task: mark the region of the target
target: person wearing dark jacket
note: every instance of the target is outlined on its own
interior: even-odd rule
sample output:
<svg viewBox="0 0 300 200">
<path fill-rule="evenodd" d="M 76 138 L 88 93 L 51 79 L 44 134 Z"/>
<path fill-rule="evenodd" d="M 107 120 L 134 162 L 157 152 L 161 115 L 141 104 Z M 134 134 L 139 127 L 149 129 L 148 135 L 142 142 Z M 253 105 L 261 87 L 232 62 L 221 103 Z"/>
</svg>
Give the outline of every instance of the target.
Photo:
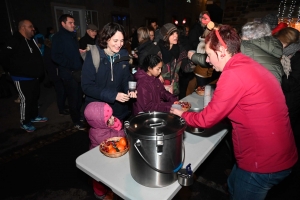
<svg viewBox="0 0 300 200">
<path fill-rule="evenodd" d="M 38 115 L 38 100 L 40 91 L 39 80 L 41 78 L 44 76 L 44 67 L 43 58 L 40 50 L 33 38 L 35 30 L 32 23 L 28 20 L 23 20 L 19 22 L 18 29 L 6 44 L 6 48 L 5 53 L 10 60 L 9 71 L 11 77 L 15 84 L 19 94 L 20 100 L 21 128 L 29 132 L 33 132 L 36 128 L 32 124 L 32 122 L 44 122 L 48 120 L 46 117 L 42 117 Z"/>
<path fill-rule="evenodd" d="M 69 110 L 65 108 L 66 96 L 66 92 L 62 80 L 57 74 L 58 65 L 54 63 L 52 59 L 51 58 L 51 52 L 52 44 L 50 40 L 51 39 L 45 39 L 44 61 L 45 63 L 46 70 L 48 74 L 49 79 L 53 85 L 56 93 L 56 99 L 57 105 L 59 112 L 60 115 L 69 115 Z"/>
<path fill-rule="evenodd" d="M 123 26 L 116 23 L 108 23 L 102 29 L 98 37 L 99 38 L 97 46 L 100 58 L 100 63 L 96 70 L 95 65 L 94 67 L 91 51 L 87 51 L 84 64 L 83 63 L 82 78 L 82 89 L 86 96 L 85 101 L 86 105 L 91 102 L 106 102 L 112 107 L 114 116 L 123 121 L 130 113 L 128 109 L 128 101 L 132 98 L 136 98 L 136 92 L 128 92 L 128 82 L 133 79 L 129 69 L 129 58 L 127 50 L 123 49 L 125 33 Z"/>
<path fill-rule="evenodd" d="M 139 65 L 142 65 L 144 60 L 147 55 L 154 54 L 161 56 L 160 48 L 151 41 L 148 28 L 144 27 L 140 27 L 137 31 L 139 46 L 137 47 L 137 51 L 138 61 Z"/>
<path fill-rule="evenodd" d="M 59 22 L 61 26 L 58 32 L 53 36 L 52 43 L 52 59 L 58 66 L 58 74 L 63 81 L 68 101 L 70 115 L 74 124 L 74 127 L 79 130 L 84 130 L 85 128 L 80 120 L 80 112 L 82 100 L 83 95 L 81 87 L 80 82 L 74 78 L 73 74 L 81 70 L 82 68 L 82 60 L 80 55 L 78 42 L 75 36 L 74 29 L 75 31 L 74 17 L 68 14 L 64 14 L 59 17 Z"/>
<path fill-rule="evenodd" d="M 241 52 L 246 55 L 250 57 L 262 65 L 266 68 L 275 76 L 277 80 L 281 83 L 282 77 L 284 73 L 282 65 L 280 61 L 282 54 L 282 45 L 278 39 L 274 38 L 271 34 L 270 27 L 266 24 L 258 22 L 248 22 L 242 27 L 242 31 Z"/>
<path fill-rule="evenodd" d="M 188 95 L 186 93 L 190 80 L 194 78 L 194 73 L 192 72 L 185 72 L 181 69 L 180 68 L 178 75 L 179 73 L 179 91 L 180 91 L 179 95 L 179 99 L 181 99 Z M 191 45 L 189 43 L 189 39 L 187 35 L 186 34 L 186 27 L 182 26 L 177 26 L 178 31 L 178 35 L 179 43 L 187 52 L 192 49 Z"/>
<path fill-rule="evenodd" d="M 207 24 L 210 20 L 210 16 L 208 11 L 202 11 L 199 16 L 199 21 L 195 24 L 193 26 L 190 31 L 188 36 L 189 38 L 189 45 L 191 46 L 191 50 L 196 50 L 199 42 L 199 36 L 200 38 L 203 34 L 205 30 Z"/>
<path fill-rule="evenodd" d="M 179 99 L 166 90 L 162 82 L 158 78 L 160 74 L 162 66 L 163 65 L 162 60 L 158 55 L 154 54 L 149 54 L 144 60 L 143 64 L 139 67 L 138 71 L 134 75 L 137 82 L 137 90 L 138 94 L 137 101 L 133 105 L 133 114 L 136 115 L 140 112 L 151 112 L 155 111 L 162 112 L 169 112 L 171 107 L 174 102 Z"/>
<path fill-rule="evenodd" d="M 296 128 L 299 122 L 300 116 L 300 66 L 300 43 L 299 36 L 300 34 L 298 30 L 291 27 L 287 27 L 279 31 L 275 36 L 278 40 L 279 39 L 283 46 L 283 55 L 281 61 L 285 72 L 282 78 L 282 84 L 281 84 L 284 95 L 285 95 L 286 103 L 288 107 L 289 115 L 292 127 L 294 131 L 295 136 L 298 141 L 300 136 L 298 131 L 297 133 Z"/>
<path fill-rule="evenodd" d="M 97 25 L 96 27 L 94 24 L 89 24 L 87 27 L 86 33 L 79 41 L 79 48 L 83 50 L 87 48 L 87 44 L 94 45 L 95 45 L 97 33 L 98 31 Z"/>
</svg>

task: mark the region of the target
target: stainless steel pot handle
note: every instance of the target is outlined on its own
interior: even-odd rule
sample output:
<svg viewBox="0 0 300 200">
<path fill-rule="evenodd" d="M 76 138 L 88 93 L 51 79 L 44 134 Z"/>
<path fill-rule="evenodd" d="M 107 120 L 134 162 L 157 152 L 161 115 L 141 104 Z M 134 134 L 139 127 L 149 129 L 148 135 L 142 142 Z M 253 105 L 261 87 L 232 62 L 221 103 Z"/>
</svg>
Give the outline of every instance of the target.
<svg viewBox="0 0 300 200">
<path fill-rule="evenodd" d="M 138 144 L 140 144 L 140 143 L 139 139 L 134 145 L 136 149 L 142 158 L 147 164 L 150 167 L 156 171 L 162 173 L 169 174 L 178 172 L 178 171 L 182 168 L 185 157 L 185 148 L 183 140 L 182 142 L 182 147 L 183 157 L 182 161 L 178 167 L 172 171 L 166 171 L 160 170 L 150 164 L 142 154 L 140 150 L 140 148 Z"/>
</svg>

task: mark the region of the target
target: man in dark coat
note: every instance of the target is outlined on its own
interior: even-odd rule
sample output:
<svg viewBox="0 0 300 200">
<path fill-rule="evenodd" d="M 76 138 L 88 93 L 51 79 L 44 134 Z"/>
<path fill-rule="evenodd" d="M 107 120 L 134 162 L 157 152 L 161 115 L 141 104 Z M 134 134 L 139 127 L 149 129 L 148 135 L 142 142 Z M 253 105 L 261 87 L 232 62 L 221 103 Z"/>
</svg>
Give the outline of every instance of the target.
<svg viewBox="0 0 300 200">
<path fill-rule="evenodd" d="M 9 72 L 11 77 L 15 84 L 19 94 L 20 102 L 21 128 L 29 132 L 33 132 L 36 128 L 32 124 L 32 122 L 45 122 L 48 120 L 46 117 L 42 117 L 38 115 L 38 102 L 40 90 L 39 81 L 44 75 L 44 67 L 43 58 L 40 50 L 33 38 L 35 30 L 31 21 L 27 20 L 20 20 L 18 27 L 18 31 L 14 33 L 13 37 L 6 43 L 6 49 L 4 53 L 10 62 L 9 67 Z"/>
<path fill-rule="evenodd" d="M 79 48 L 83 50 L 86 49 L 87 45 L 87 44 L 94 45 L 95 45 L 96 38 L 98 30 L 98 27 L 93 24 L 89 24 L 87 27 L 86 33 L 79 41 Z"/>
<path fill-rule="evenodd" d="M 81 87 L 81 83 L 77 80 L 75 80 L 74 73 L 82 70 L 82 59 L 79 51 L 79 47 L 78 42 L 75 36 L 75 25 L 74 16 L 67 14 L 62 14 L 59 19 L 61 26 L 58 32 L 53 36 L 52 43 L 52 59 L 58 66 L 58 74 L 63 81 L 68 101 L 69 109 L 72 120 L 74 124 L 74 128 L 80 130 L 84 130 L 85 128 L 80 120 L 80 109 L 81 109 L 83 93 Z"/>
<path fill-rule="evenodd" d="M 192 50 L 196 50 L 198 45 L 200 41 L 199 40 L 199 36 L 200 38 L 203 34 L 205 30 L 206 26 L 208 22 L 208 19 L 210 16 L 208 12 L 209 11 L 204 11 L 200 13 L 199 17 L 199 21 L 195 24 L 194 25 L 191 29 L 188 36 L 189 38 L 189 45 L 191 46 Z M 210 19 L 209 20 L 210 22 Z"/>
</svg>

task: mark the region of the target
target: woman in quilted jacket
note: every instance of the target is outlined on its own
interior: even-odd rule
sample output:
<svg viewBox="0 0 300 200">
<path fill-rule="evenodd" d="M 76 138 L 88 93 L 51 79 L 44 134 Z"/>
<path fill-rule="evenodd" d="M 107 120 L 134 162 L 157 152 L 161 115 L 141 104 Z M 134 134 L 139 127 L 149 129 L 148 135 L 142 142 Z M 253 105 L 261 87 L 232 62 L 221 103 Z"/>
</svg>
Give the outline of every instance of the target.
<svg viewBox="0 0 300 200">
<path fill-rule="evenodd" d="M 282 54 L 282 45 L 279 40 L 273 37 L 269 25 L 263 23 L 257 22 L 248 22 L 242 27 L 242 31 L 241 52 L 246 55 L 250 57 L 262 65 L 266 68 L 275 76 L 277 80 L 281 83 L 282 77 L 284 73 L 283 68 L 280 61 Z"/>
</svg>

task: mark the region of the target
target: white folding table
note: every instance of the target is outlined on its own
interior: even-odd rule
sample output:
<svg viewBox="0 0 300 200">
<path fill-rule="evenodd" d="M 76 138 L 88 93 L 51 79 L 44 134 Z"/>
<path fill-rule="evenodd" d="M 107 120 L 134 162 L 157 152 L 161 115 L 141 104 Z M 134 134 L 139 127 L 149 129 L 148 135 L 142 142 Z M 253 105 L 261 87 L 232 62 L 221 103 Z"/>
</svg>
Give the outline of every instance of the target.
<svg viewBox="0 0 300 200">
<path fill-rule="evenodd" d="M 133 179 L 130 173 L 129 159 L 129 155 L 127 152 L 124 156 L 117 158 L 109 158 L 103 155 L 99 150 L 99 146 L 79 156 L 76 160 L 76 166 L 94 179 L 103 183 L 110 187 L 115 194 L 126 200 L 151 200 L 155 199 L 164 200 L 172 199 L 181 188 L 181 186 L 177 181 L 170 185 L 162 188 L 150 188 L 139 184 Z M 203 136 L 196 135 L 186 132 L 184 134 L 185 156 L 184 167 L 191 162 L 191 169 L 194 171 L 200 166 L 224 137 L 228 131 L 220 124 L 206 130 Z M 183 101 L 187 101 L 191 103 L 192 107 L 203 107 L 203 98 L 195 93 L 183 98 Z"/>
</svg>

